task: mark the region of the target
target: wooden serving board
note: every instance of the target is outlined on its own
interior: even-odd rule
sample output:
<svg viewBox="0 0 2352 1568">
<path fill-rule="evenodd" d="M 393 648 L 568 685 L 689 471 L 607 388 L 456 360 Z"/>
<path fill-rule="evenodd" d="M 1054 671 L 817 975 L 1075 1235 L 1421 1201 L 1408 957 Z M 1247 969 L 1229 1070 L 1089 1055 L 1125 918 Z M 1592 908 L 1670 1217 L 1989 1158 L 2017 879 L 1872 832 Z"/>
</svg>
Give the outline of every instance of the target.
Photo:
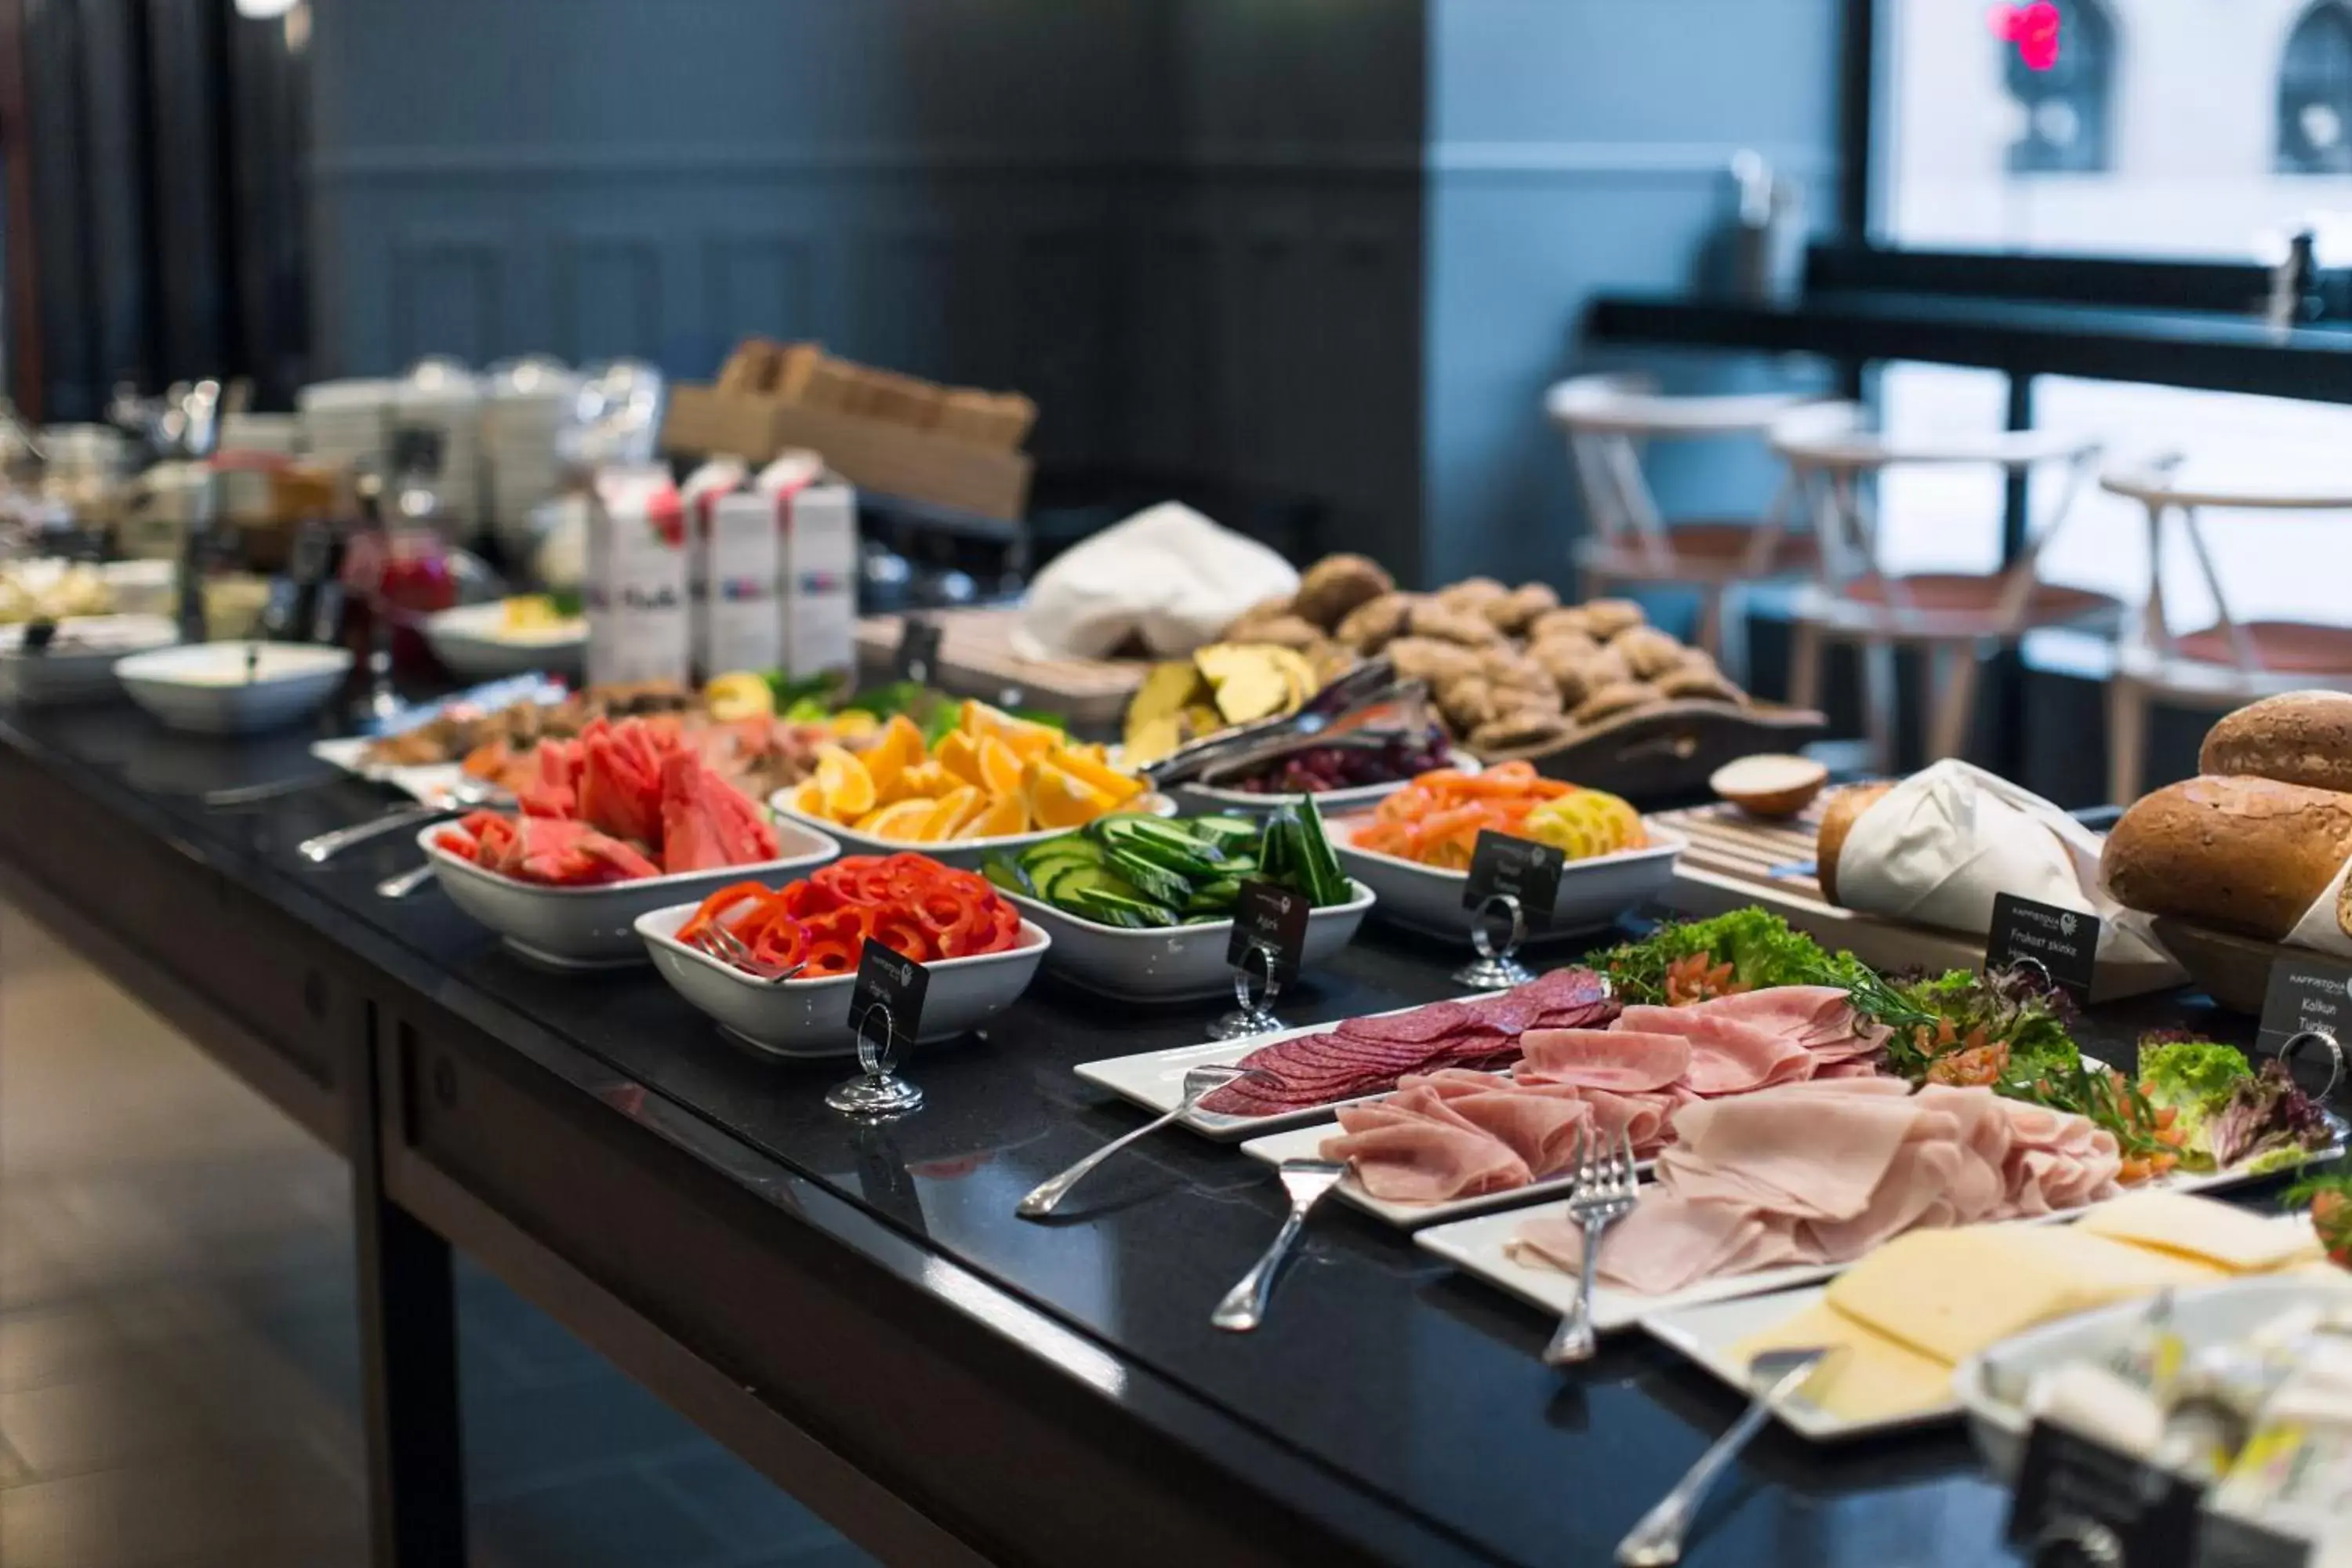
<svg viewBox="0 0 2352 1568">
<path fill-rule="evenodd" d="M 1547 748 L 1493 751 L 1478 753 L 1485 763 L 1525 759 L 1544 775 L 1622 795 L 1635 804 L 1670 805 L 1706 796 L 1707 777 L 1727 763 L 1757 753 L 1794 752 L 1826 731 L 1827 720 L 1819 711 L 1765 704 L 1740 706 L 1720 701 L 1665 701 L 1591 727 Z"/>
<path fill-rule="evenodd" d="M 1021 705 L 1058 713 L 1076 728 L 1116 728 L 1151 664 L 1141 659 L 1029 659 L 1014 652 L 1011 637 L 1023 612 L 1008 607 L 947 610 L 929 613 L 941 631 L 940 666 L 933 673 L 932 685 L 951 694 L 998 701 L 1009 689 L 1019 691 Z M 902 637 L 902 620 L 898 615 L 861 617 L 856 631 L 860 668 L 870 673 L 887 671 Z"/>
<path fill-rule="evenodd" d="M 1832 950 L 1849 950 L 1874 970 L 1981 968 L 1987 938 L 1842 908 L 1823 898 L 1814 868 L 1816 833 L 1826 795 L 1796 819 L 1760 820 L 1727 803 L 1654 814 L 1648 819 L 1684 836 L 1690 846 L 1677 860 L 1672 893 L 1676 904 L 1702 916 L 1759 904 Z M 2176 982 L 2179 971 L 2110 962 L 2100 966 L 2091 999 L 2101 1003 L 2158 989 Z"/>
</svg>

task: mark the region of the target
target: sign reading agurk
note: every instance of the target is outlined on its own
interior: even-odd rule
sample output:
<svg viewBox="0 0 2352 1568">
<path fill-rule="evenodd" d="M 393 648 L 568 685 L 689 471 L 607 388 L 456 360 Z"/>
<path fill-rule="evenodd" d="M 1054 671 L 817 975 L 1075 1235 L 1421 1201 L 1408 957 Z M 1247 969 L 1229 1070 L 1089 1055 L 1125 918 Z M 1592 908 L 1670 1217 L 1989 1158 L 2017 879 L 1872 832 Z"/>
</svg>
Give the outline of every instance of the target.
<svg viewBox="0 0 2352 1568">
<path fill-rule="evenodd" d="M 2006 893 L 1996 894 L 1987 951 L 1987 969 L 2011 968 L 2027 960 L 2046 969 L 2053 982 L 2085 1000 L 2093 984 L 2100 925 L 2099 918 L 2084 912 L 2055 907 Z"/>
<path fill-rule="evenodd" d="M 929 980 L 929 969 L 870 937 L 865 941 L 852 994 L 849 1017 L 853 1027 L 862 1035 L 866 1034 L 868 1012 L 877 1005 L 886 1008 L 890 1035 L 902 1044 L 912 1043 L 919 1034 L 921 1014 Z M 877 1032 L 872 1041 L 879 1048 L 887 1043 Z M 880 1020 L 874 1021 L 877 1031 Z"/>
</svg>

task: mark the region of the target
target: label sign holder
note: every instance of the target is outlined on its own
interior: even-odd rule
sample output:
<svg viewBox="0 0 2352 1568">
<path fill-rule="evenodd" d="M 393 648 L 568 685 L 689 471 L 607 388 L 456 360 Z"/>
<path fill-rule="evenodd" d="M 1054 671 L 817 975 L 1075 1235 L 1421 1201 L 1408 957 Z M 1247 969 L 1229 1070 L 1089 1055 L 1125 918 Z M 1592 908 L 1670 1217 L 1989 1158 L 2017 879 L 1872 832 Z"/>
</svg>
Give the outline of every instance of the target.
<svg viewBox="0 0 2352 1568">
<path fill-rule="evenodd" d="M 2314 953 L 2295 952 L 2279 955 L 2271 967 L 2256 1043 L 2258 1050 L 2277 1056 L 2291 1067 L 2299 1056 L 2314 1050 L 2326 1058 L 2329 1069 L 2325 1086 L 2314 1093 L 2313 1099 L 2326 1103 L 2340 1085 L 2347 1070 L 2342 1037 L 2352 1026 L 2352 964 Z"/>
<path fill-rule="evenodd" d="M 869 1121 L 892 1119 L 919 1110 L 923 1102 L 922 1089 L 895 1073 L 901 1036 L 910 1044 L 918 1035 L 929 972 L 921 964 L 869 938 L 865 942 L 849 1005 L 862 1076 L 837 1085 L 825 1095 L 826 1106 L 844 1114 Z"/>
<path fill-rule="evenodd" d="M 2189 1568 L 2198 1539 L 2202 1489 L 2195 1480 L 2161 1469 L 2047 1422 L 2036 1421 L 2030 1429 L 2006 1535 L 2032 1563 L 2071 1562 L 2123 1568 Z"/>
<path fill-rule="evenodd" d="M 2053 985 L 2070 992 L 2078 1001 L 2088 1002 L 2093 986 L 2101 922 L 2096 915 L 2035 901 L 2006 892 L 1995 896 L 1985 961 L 1987 970 L 2030 967 Z"/>
<path fill-rule="evenodd" d="M 900 638 L 893 657 L 894 678 L 927 686 L 934 684 L 944 630 L 936 619 L 928 616 L 909 614 L 902 617 Z"/>
<path fill-rule="evenodd" d="M 1214 1021 L 1208 1028 L 1209 1038 L 1223 1040 L 1272 1032 L 1284 1026 L 1271 1007 L 1284 986 L 1296 977 L 1300 968 L 1311 901 L 1302 891 L 1255 879 L 1243 882 L 1236 898 L 1226 960 L 1233 969 L 1236 1009 Z M 1261 982 L 1255 994 L 1251 984 L 1254 966 Z"/>
<path fill-rule="evenodd" d="M 1450 976 L 1454 983 L 1481 989 L 1503 989 L 1525 984 L 1536 977 L 1515 955 L 1532 926 L 1549 925 L 1566 858 L 1557 847 L 1483 829 L 1477 836 L 1464 892 L 1464 907 L 1473 912 L 1471 937 L 1477 958 Z"/>
</svg>

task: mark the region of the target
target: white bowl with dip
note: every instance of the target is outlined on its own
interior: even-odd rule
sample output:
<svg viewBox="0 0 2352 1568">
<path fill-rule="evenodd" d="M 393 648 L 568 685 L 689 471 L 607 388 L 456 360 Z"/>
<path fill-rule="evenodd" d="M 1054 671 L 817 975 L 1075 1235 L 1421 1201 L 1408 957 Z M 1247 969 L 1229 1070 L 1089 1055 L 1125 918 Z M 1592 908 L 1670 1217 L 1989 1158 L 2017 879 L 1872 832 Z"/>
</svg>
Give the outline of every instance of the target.
<svg viewBox="0 0 2352 1568">
<path fill-rule="evenodd" d="M 112 668 L 131 699 L 170 729 L 212 734 L 245 734 L 289 725 L 316 713 L 341 687 L 354 663 L 351 650 L 340 647 L 236 641 L 187 645 L 136 654 L 118 660 Z"/>
</svg>

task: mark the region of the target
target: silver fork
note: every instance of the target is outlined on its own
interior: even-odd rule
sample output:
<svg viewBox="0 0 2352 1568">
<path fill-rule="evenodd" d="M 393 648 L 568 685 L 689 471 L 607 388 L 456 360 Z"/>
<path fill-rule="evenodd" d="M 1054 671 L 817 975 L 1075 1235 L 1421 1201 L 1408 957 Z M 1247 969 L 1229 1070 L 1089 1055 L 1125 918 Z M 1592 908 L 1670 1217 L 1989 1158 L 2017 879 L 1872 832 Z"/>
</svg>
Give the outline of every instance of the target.
<svg viewBox="0 0 2352 1568">
<path fill-rule="evenodd" d="M 1721 1472 L 1761 1427 L 1777 1403 L 1799 1390 L 1832 1350 L 1814 1345 L 1766 1352 L 1756 1357 L 1748 1373 L 1753 1396 L 1748 1410 L 1700 1457 L 1680 1481 L 1639 1521 L 1616 1549 L 1615 1561 L 1625 1568 L 1664 1568 L 1679 1562 L 1688 1529 L 1707 1489 Z"/>
<path fill-rule="evenodd" d="M 512 805 L 513 795 L 467 779 L 452 785 L 440 802 L 396 808 L 364 822 L 312 837 L 298 845 L 297 853 L 311 864 L 324 864 L 344 851 L 386 834 L 483 805 Z"/>
<path fill-rule="evenodd" d="M 1173 1108 L 1148 1123 L 1113 1140 L 1032 1190 L 1015 1206 L 1021 1217 L 1040 1218 L 1049 1215 L 1074 1186 L 1116 1153 L 1191 1112 L 1206 1095 L 1244 1077 L 1265 1077 L 1260 1070 L 1232 1065 L 1213 1065 L 1190 1068 L 1183 1076 L 1181 1098 Z"/>
<path fill-rule="evenodd" d="M 1541 1357 L 1547 1365 L 1563 1366 L 1589 1360 L 1595 1353 L 1596 1337 L 1591 1323 L 1591 1303 L 1597 1258 L 1606 1227 L 1631 1212 L 1636 1204 L 1638 1180 L 1630 1136 L 1622 1130 L 1616 1148 L 1595 1147 L 1580 1128 L 1571 1158 L 1577 1173 L 1568 1202 L 1569 1215 L 1582 1226 L 1583 1239 L 1579 1290 L 1574 1304 L 1564 1316 Z"/>
<path fill-rule="evenodd" d="M 779 967 L 759 957 L 730 930 L 714 921 L 698 933 L 698 945 L 712 957 L 745 972 L 764 984 L 780 984 L 799 975 L 806 966 L 803 963 Z"/>
<path fill-rule="evenodd" d="M 1347 1163 L 1322 1160 L 1286 1159 L 1278 1168 L 1278 1175 L 1292 1202 L 1289 1212 L 1273 1244 L 1255 1266 L 1237 1282 L 1212 1312 L 1213 1326 L 1228 1331 L 1247 1332 L 1260 1326 L 1268 1308 L 1272 1288 L 1280 1267 L 1298 1237 L 1311 1211 L 1349 1170 Z"/>
</svg>

